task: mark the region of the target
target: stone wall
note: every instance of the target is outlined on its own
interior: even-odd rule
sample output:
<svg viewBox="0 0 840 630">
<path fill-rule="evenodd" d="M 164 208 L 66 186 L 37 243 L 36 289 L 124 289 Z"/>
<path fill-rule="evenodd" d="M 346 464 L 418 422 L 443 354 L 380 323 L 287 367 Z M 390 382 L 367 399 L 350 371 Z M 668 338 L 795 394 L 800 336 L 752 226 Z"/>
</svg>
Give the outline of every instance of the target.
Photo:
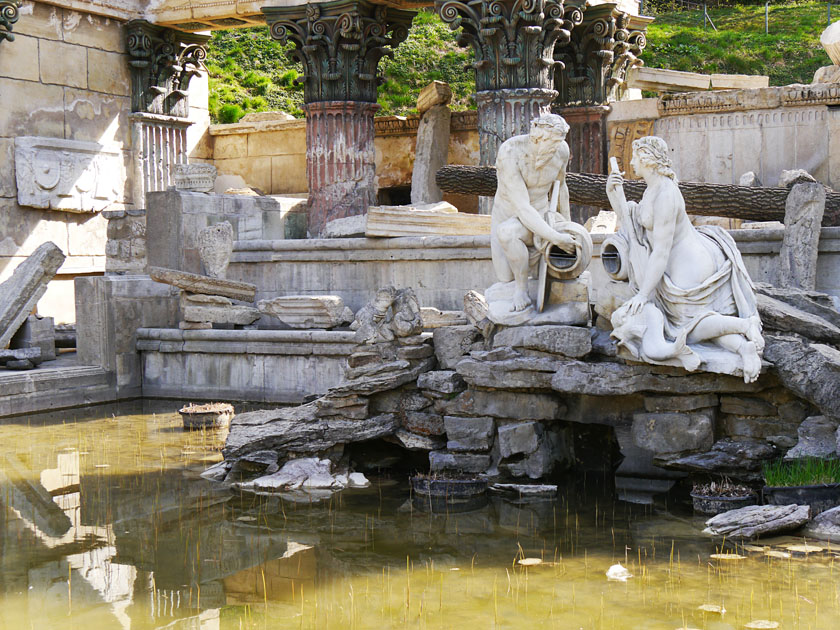
<svg viewBox="0 0 840 630">
<path fill-rule="evenodd" d="M 306 163 L 305 120 L 288 120 L 282 115 L 273 117 L 261 113 L 255 120 L 226 125 L 211 125 L 206 146 L 220 174 L 218 193 L 234 182 L 229 176 L 241 177 L 244 183 L 265 193 L 281 195 L 307 192 Z M 379 189 L 410 187 L 419 116 L 398 117 L 389 116 L 375 118 L 375 153 L 377 185 Z M 478 137 L 475 120 L 475 112 L 459 112 L 452 115 L 449 155 L 449 163 L 474 165 L 478 163 Z M 463 211 L 477 211 L 477 199 L 454 195 L 444 197 Z"/>
<path fill-rule="evenodd" d="M 775 186 L 782 170 L 803 168 L 829 187 L 840 187 L 840 114 L 835 107 L 840 101 L 840 87 L 836 84 L 816 84 L 714 92 L 698 92 L 614 103 L 607 119 L 609 155 L 617 157 L 625 170 L 629 164 L 632 139 L 651 134 L 662 136 L 669 145 L 677 177 L 684 181 L 737 184 L 742 173 L 754 171 L 764 186 Z"/>
<path fill-rule="evenodd" d="M 68 257 L 39 305 L 39 313 L 55 317 L 56 323 L 75 322 L 73 277 L 103 273 L 106 269 L 107 218 L 100 212 L 71 212 L 42 209 L 20 204 L 15 165 L 15 137 L 26 136 L 95 143 L 116 155 L 106 180 L 115 192 L 104 210 L 120 212 L 133 207 L 131 167 L 130 82 L 122 20 L 70 9 L 43 2 L 24 1 L 14 28 L 15 41 L 4 41 L 0 47 L 0 163 L 7 167 L 0 169 L 0 282 L 39 245 L 48 240 L 57 244 Z M 208 155 L 199 144 L 209 123 L 206 76 L 192 80 L 191 98 L 191 119 L 198 122 L 187 134 L 192 152 L 198 158 Z M 89 7 L 96 13 L 134 17 L 129 11 L 138 3 L 122 2 Z M 75 2 L 74 7 L 86 8 L 89 3 Z"/>
</svg>

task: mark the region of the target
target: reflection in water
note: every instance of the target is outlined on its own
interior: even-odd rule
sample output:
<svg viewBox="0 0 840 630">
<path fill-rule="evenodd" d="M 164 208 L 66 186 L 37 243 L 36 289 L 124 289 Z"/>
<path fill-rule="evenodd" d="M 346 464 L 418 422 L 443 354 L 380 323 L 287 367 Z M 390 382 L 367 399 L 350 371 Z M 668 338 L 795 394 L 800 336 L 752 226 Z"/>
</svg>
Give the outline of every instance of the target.
<svg viewBox="0 0 840 630">
<path fill-rule="evenodd" d="M 761 546 L 737 548 L 745 560 L 715 560 L 716 544 L 699 533 L 703 521 L 687 515 L 633 511 L 611 498 L 601 477 L 568 484 L 556 500 L 522 502 L 493 496 L 481 510 L 460 514 L 428 514 L 413 509 L 405 479 L 374 478 L 372 488 L 342 492 L 326 502 L 306 504 L 236 495 L 200 478 L 200 471 L 220 459 L 217 434 L 180 431 L 177 413 L 154 414 L 139 407 L 121 411 L 101 408 L 0 424 L 5 453 L 0 460 L 0 628 L 175 629 L 302 628 L 454 628 L 671 629 L 687 627 L 708 630 L 738 629 L 755 620 L 778 621 L 781 628 L 826 630 L 840 628 L 840 582 L 836 553 L 826 547 L 805 557 L 783 547 L 794 539 L 775 541 L 771 556 Z M 619 561 L 635 576 L 626 582 L 607 582 L 604 571 Z"/>
</svg>

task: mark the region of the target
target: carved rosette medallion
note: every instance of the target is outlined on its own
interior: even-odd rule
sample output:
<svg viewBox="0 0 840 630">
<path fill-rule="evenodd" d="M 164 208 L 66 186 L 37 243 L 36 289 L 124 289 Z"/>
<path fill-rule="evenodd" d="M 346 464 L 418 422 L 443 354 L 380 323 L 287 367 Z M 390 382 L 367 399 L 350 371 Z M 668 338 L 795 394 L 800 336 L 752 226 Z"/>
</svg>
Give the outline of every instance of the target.
<svg viewBox="0 0 840 630">
<path fill-rule="evenodd" d="M 126 25 L 127 35 L 127 46 L 132 86 L 132 111 L 173 116 L 185 118 L 189 115 L 187 96 L 191 79 L 205 70 L 204 61 L 206 57 L 205 45 L 209 36 L 181 32 L 154 25 L 144 20 L 133 20 Z"/>
<path fill-rule="evenodd" d="M 272 36 L 281 43 L 294 42 L 294 47 L 289 53 L 290 58 L 302 62 L 304 69 L 303 83 L 305 103 L 332 101 L 350 101 L 375 103 L 377 99 L 377 87 L 381 80 L 377 73 L 378 61 L 385 56 L 392 56 L 397 45 L 406 39 L 411 22 L 416 12 L 373 4 L 365 0 L 336 0 L 331 2 L 288 7 L 262 7 Z"/>
<path fill-rule="evenodd" d="M 643 29 L 632 23 L 633 17 L 617 9 L 617 4 L 607 3 L 586 8 L 582 22 L 572 31 L 569 43 L 554 48 L 554 60 L 559 62 L 555 68 L 554 86 L 559 92 L 557 107 L 573 105 L 599 105 L 618 100 L 625 85 L 626 74 L 629 69 L 643 63 L 638 57 L 646 45 L 646 36 Z"/>
<path fill-rule="evenodd" d="M 20 0 L 0 0 L 0 43 L 5 40 L 14 41 L 15 38 L 12 32 L 14 24 L 18 21 L 20 14 L 19 10 L 20 4 Z"/>
<path fill-rule="evenodd" d="M 557 62 L 553 57 L 554 45 L 569 42 L 572 27 L 584 17 L 579 7 L 569 9 L 562 0 L 436 0 L 435 8 L 443 21 L 449 24 L 452 30 L 462 29 L 457 43 L 472 46 L 475 53 L 476 88 L 478 92 L 489 90 L 528 88 L 553 89 L 553 69 Z"/>
</svg>

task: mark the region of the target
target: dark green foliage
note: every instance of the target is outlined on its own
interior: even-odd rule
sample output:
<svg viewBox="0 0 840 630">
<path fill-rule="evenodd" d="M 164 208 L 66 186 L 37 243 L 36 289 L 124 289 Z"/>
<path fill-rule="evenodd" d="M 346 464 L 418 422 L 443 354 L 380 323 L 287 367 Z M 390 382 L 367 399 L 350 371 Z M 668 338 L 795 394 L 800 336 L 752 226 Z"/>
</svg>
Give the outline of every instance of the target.
<svg viewBox="0 0 840 630">
<path fill-rule="evenodd" d="M 217 116 L 219 122 L 227 124 L 238 122 L 245 114 L 245 110 L 237 104 L 225 104 L 218 109 Z"/>
</svg>

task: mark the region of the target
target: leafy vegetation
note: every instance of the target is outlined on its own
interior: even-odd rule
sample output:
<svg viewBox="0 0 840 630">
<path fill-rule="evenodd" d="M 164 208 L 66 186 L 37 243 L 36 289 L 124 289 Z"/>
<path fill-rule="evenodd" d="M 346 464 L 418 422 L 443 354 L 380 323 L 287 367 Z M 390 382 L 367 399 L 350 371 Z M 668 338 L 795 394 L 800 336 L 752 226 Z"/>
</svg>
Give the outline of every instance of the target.
<svg viewBox="0 0 840 630">
<path fill-rule="evenodd" d="M 767 485 L 773 487 L 785 486 L 783 487 L 840 483 L 840 460 L 834 459 L 805 458 L 788 461 L 779 460 L 764 464 L 764 477 Z"/>
<path fill-rule="evenodd" d="M 646 10 L 656 13 L 657 20 L 648 28 L 648 45 L 642 56 L 646 66 L 709 73 L 768 74 L 772 85 L 809 83 L 816 69 L 831 62 L 819 43 L 819 35 L 826 25 L 826 3 L 794 1 L 769 7 L 769 35 L 764 33 L 764 3 L 724 5 L 708 10 L 718 30 L 703 27 L 703 11 L 681 11 L 674 0 L 659 0 L 654 4 L 646 4 Z M 303 72 L 301 65 L 286 57 L 291 44 L 284 46 L 271 39 L 266 28 L 214 32 L 209 46 L 207 65 L 210 72 L 210 112 L 215 122 L 235 122 L 250 111 L 282 110 L 302 118 L 303 87 L 295 82 Z M 447 82 L 453 90 L 453 110 L 473 109 L 474 75 L 471 65 L 474 58 L 472 50 L 456 45 L 456 34 L 431 11 L 420 11 L 415 18 L 407 40 L 397 47 L 393 59 L 385 58 L 378 64 L 385 83 L 379 87 L 379 115 L 414 114 L 418 92 L 433 79 Z"/>
</svg>

